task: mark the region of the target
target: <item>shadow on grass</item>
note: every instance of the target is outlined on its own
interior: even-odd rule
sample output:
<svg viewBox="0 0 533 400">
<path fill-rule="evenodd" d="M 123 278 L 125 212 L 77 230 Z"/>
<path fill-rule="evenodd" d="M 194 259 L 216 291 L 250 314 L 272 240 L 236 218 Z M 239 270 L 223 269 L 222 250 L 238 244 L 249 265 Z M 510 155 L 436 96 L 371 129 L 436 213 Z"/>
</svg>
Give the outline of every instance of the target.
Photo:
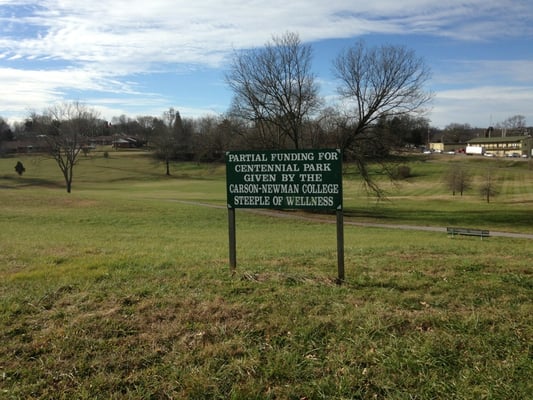
<svg viewBox="0 0 533 400">
<path fill-rule="evenodd" d="M 528 209 L 518 209 L 494 210 L 490 212 L 486 210 L 473 210 L 452 212 L 448 211 L 430 210 L 425 210 L 422 212 L 415 212 L 411 209 L 402 209 L 374 208 L 370 209 L 356 208 L 345 208 L 344 215 L 351 218 L 372 219 L 377 221 L 395 223 L 404 223 L 441 226 L 458 225 L 470 227 L 486 227 L 493 228 L 513 226 L 529 230 L 533 227 L 533 213 Z"/>
<path fill-rule="evenodd" d="M 26 187 L 41 187 L 58 188 L 62 188 L 66 185 L 57 181 L 47 179 L 39 178 L 16 177 L 10 176 L 3 176 L 0 178 L 8 182 L 12 185 L 0 184 L 0 189 L 16 189 Z"/>
<path fill-rule="evenodd" d="M 107 176 L 106 182 L 123 182 L 132 181 L 175 180 L 191 179 L 208 181 L 220 179 L 215 174 L 209 175 L 203 175 L 194 170 L 192 171 L 197 173 L 191 173 L 175 170 L 175 164 L 172 162 L 170 175 L 166 175 L 164 162 L 157 160 L 153 160 L 149 163 L 153 170 L 136 170 L 131 168 L 125 167 L 106 165 L 101 165 L 96 168 L 105 171 L 110 171 L 122 173 L 126 173 L 126 176 L 122 175 L 118 176 L 115 178 Z"/>
</svg>

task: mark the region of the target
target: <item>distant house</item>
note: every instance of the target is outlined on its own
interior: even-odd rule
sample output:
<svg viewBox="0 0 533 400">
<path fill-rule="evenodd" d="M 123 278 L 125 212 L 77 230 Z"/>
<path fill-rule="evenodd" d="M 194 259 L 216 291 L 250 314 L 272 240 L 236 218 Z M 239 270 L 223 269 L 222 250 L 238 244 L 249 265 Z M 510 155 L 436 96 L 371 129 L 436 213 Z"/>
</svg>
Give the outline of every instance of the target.
<svg viewBox="0 0 533 400">
<path fill-rule="evenodd" d="M 50 146 L 44 137 L 39 136 L 37 137 L 29 138 L 11 141 L 2 142 L 1 151 L 7 153 L 42 153 L 50 151 Z"/>
<path fill-rule="evenodd" d="M 519 136 L 493 137 L 483 137 L 471 139 L 467 143 L 468 146 L 483 148 L 483 152 L 486 154 L 491 154 L 495 156 L 504 157 L 506 156 L 511 157 L 532 156 L 532 146 L 533 138 L 529 135 L 523 135 Z"/>
<path fill-rule="evenodd" d="M 137 148 L 141 147 L 145 144 L 143 141 L 133 137 L 121 136 L 117 136 L 113 138 L 112 144 L 114 148 Z"/>
<path fill-rule="evenodd" d="M 113 136 L 107 135 L 108 136 L 103 136 L 89 137 L 89 143 L 91 146 L 102 145 L 102 146 L 107 145 L 112 145 L 113 143 Z"/>
</svg>

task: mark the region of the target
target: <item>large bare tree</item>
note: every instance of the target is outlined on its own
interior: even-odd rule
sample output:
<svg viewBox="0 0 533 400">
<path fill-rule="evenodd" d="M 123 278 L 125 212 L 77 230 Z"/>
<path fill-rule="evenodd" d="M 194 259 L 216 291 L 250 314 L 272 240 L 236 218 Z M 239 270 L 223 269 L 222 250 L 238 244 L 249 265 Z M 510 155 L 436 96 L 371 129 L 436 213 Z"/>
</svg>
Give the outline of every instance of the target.
<svg viewBox="0 0 533 400">
<path fill-rule="evenodd" d="M 34 133 L 38 133 L 46 140 L 49 152 L 56 162 L 62 173 L 65 181 L 67 193 L 71 193 L 74 167 L 78 161 L 78 157 L 83 148 L 88 145 L 88 138 L 96 134 L 100 122 L 98 112 L 78 102 L 67 102 L 49 107 L 41 116 L 34 113 L 30 116 L 30 121 L 33 126 Z"/>
<path fill-rule="evenodd" d="M 229 71 L 226 75 L 226 81 L 234 93 L 231 113 L 241 118 L 252 124 L 254 128 L 258 129 L 264 145 L 270 147 L 283 147 L 287 138 L 294 148 L 301 148 L 302 130 L 305 120 L 319 107 L 318 87 L 311 69 L 312 50 L 310 46 L 302 44 L 298 35 L 288 32 L 281 36 L 276 36 L 262 48 L 254 49 L 235 53 L 234 58 Z"/>
<path fill-rule="evenodd" d="M 367 47 L 363 41 L 358 41 L 351 47 L 341 52 L 333 62 L 333 71 L 340 84 L 338 88 L 338 92 L 345 103 L 350 129 L 343 132 L 338 144 L 344 152 L 351 152 L 366 183 L 375 191 L 379 191 L 368 173 L 362 149 L 369 147 L 368 141 L 379 142 L 379 136 L 371 133 L 371 129 L 380 118 L 407 115 L 422 111 L 432 98 L 432 93 L 426 91 L 424 87 L 430 76 L 430 69 L 421 58 L 417 57 L 413 51 L 403 46 L 391 45 L 385 45 L 377 47 Z"/>
</svg>

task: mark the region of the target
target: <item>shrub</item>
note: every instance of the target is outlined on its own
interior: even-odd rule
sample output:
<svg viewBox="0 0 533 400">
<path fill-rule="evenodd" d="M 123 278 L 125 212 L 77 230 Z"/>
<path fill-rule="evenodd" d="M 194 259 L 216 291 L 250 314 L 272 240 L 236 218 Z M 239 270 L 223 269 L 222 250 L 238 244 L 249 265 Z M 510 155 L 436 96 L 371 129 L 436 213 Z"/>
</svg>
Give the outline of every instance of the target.
<svg viewBox="0 0 533 400">
<path fill-rule="evenodd" d="M 401 180 L 402 179 L 406 179 L 410 177 L 411 175 L 411 171 L 409 166 L 405 165 L 401 165 L 397 166 L 395 171 L 394 174 L 394 178 L 397 179 Z"/>
<path fill-rule="evenodd" d="M 18 161 L 15 167 L 15 171 L 17 172 L 19 176 L 23 176 L 21 175 L 25 172 L 25 168 L 22 163 L 22 162 Z"/>
</svg>

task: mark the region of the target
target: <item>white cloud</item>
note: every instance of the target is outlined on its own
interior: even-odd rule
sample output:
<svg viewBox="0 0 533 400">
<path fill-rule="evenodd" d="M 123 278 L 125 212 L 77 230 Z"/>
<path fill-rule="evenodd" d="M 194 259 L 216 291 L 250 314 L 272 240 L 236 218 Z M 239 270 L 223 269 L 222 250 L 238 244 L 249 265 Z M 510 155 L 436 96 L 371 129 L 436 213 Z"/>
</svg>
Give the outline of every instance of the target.
<svg viewBox="0 0 533 400">
<path fill-rule="evenodd" d="M 451 6 L 435 0 L 385 1 L 345 1 L 300 0 L 290 1 L 273 0 L 267 3 L 255 1 L 177 1 L 151 0 L 149 4 L 140 0 L 116 0 L 104 3 L 69 0 L 36 2 L 34 13 L 7 19 L 11 22 L 33 27 L 37 33 L 30 37 L 15 37 L 0 41 L 0 46 L 26 57 L 48 57 L 75 62 L 97 63 L 104 67 L 119 67 L 119 73 L 143 72 L 151 65 L 162 63 L 193 63 L 218 65 L 232 49 L 261 45 L 273 34 L 289 30 L 299 32 L 304 40 L 350 37 L 364 33 L 383 32 L 389 33 L 422 32 L 474 39 L 507 33 L 512 34 L 511 29 L 530 29 L 529 24 L 521 23 L 513 12 L 524 7 L 519 0 L 502 6 L 500 1 L 470 1 Z M 499 30 L 499 23 L 507 24 L 505 31 Z M 527 14 L 518 14 L 527 19 Z M 527 7 L 532 18 L 531 7 Z M 493 18 L 498 12 L 498 19 Z"/>
<path fill-rule="evenodd" d="M 533 102 L 533 85 L 528 87 L 500 86 L 488 86 L 466 89 L 445 90 L 438 93 L 432 113 L 432 124 L 442 128 L 451 123 L 468 123 L 473 126 L 484 127 L 500 122 L 514 115 L 524 115 L 528 124 L 533 124 L 533 110 L 531 106 Z M 459 120 L 457 119 L 468 115 L 468 120 Z"/>
<path fill-rule="evenodd" d="M 461 85 L 472 86 L 482 84 L 487 81 L 498 82 L 502 81 L 517 84 L 533 84 L 533 76 L 531 72 L 533 69 L 533 60 L 524 59 L 504 60 L 487 60 L 483 59 L 471 60 L 456 60 L 447 60 L 445 68 L 434 74 L 434 81 L 436 85 Z"/>
<path fill-rule="evenodd" d="M 58 70 L 25 70 L 9 68 L 0 68 L 0 82 L 2 82 L 2 89 L 5 94 L 0 102 L 0 106 L 3 116 L 18 119 L 23 118 L 28 112 L 28 107 L 40 111 L 57 102 L 64 101 L 67 96 L 67 91 L 73 88 L 80 91 L 86 90 L 91 91 L 106 91 L 112 88 L 116 92 L 135 94 L 136 92 L 123 83 L 105 77 L 100 74 L 90 70 L 69 68 Z"/>
<path fill-rule="evenodd" d="M 109 112 L 122 110 L 125 114 L 135 106 L 124 100 L 123 94 L 132 94 L 134 103 L 145 97 L 147 111 L 164 104 L 169 99 L 152 93 L 141 94 L 135 82 L 141 80 L 141 75 L 157 72 L 185 70 L 191 66 L 221 67 L 233 50 L 262 45 L 274 35 L 288 31 L 298 32 L 303 40 L 312 41 L 333 38 L 349 38 L 368 33 L 407 34 L 417 33 L 466 40 L 486 40 L 501 36 L 532 35 L 533 8 L 528 0 L 468 0 L 452 4 L 438 0 L 381 0 L 377 1 L 335 0 L 272 0 L 268 2 L 253 0 L 178 0 L 113 0 L 106 2 L 71 0 L 0 0 L 0 59 L 3 65 L 0 69 L 0 81 L 6 94 L 0 101 L 0 113 L 20 111 L 31 100 L 31 106 L 38 109 L 63 98 L 70 90 L 100 92 L 101 107 Z M 532 64 L 492 62 L 490 71 L 495 74 L 504 69 L 517 80 L 521 77 L 528 84 Z M 482 81 L 482 73 L 478 71 L 477 80 Z M 475 68 L 467 68 L 474 77 Z M 442 99 L 452 94 L 444 92 Z"/>
</svg>

